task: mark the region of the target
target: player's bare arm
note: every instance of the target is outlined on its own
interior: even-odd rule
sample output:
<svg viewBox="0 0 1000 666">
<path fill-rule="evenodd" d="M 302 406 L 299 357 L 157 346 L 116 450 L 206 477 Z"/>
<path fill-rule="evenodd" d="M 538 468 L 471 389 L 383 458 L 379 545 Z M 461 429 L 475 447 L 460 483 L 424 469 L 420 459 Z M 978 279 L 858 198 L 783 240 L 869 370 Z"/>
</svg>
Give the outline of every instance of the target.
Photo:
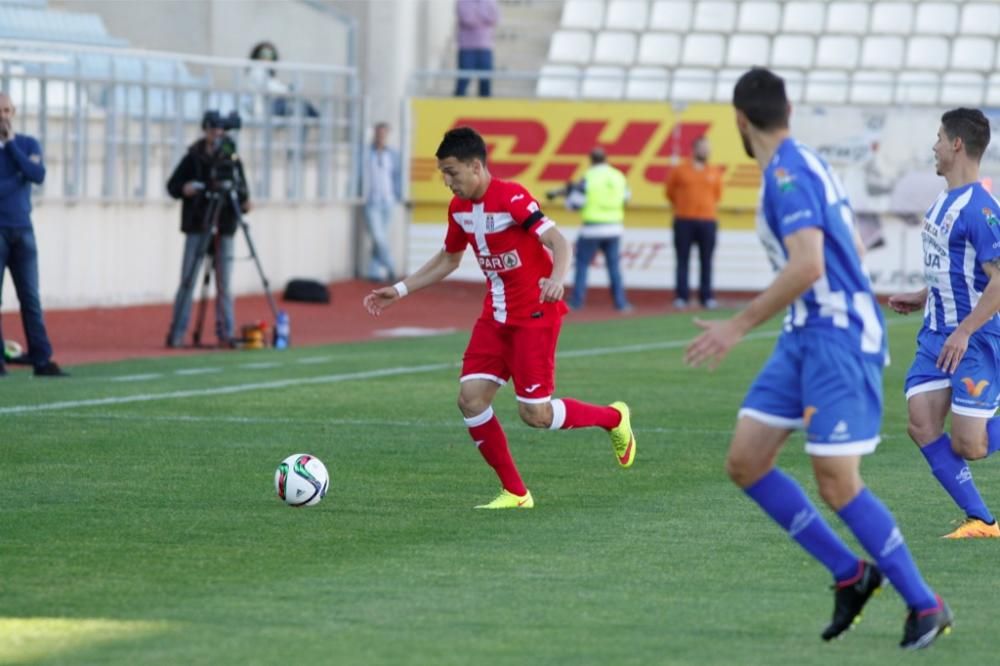
<svg viewBox="0 0 1000 666">
<path fill-rule="evenodd" d="M 1000 257 L 981 264 L 982 268 L 989 278 L 989 282 L 983 291 L 979 301 L 969 314 L 948 337 L 943 345 L 937 360 L 937 368 L 953 374 L 957 369 L 968 348 L 969 337 L 1000 311 Z"/>
<path fill-rule="evenodd" d="M 892 295 L 888 300 L 888 304 L 893 311 L 899 314 L 906 315 L 924 308 L 927 299 L 928 291 L 926 287 L 918 291 Z"/>
<path fill-rule="evenodd" d="M 440 281 L 456 270 L 461 262 L 463 252 L 450 253 L 442 249 L 415 272 L 395 285 L 376 289 L 364 297 L 363 305 L 372 316 L 380 316 L 383 310 L 400 300 L 408 294 Z"/>
<path fill-rule="evenodd" d="M 783 240 L 788 252 L 788 262 L 768 288 L 759 295 L 742 311 L 730 319 L 708 321 L 695 318 L 694 323 L 704 331 L 686 348 L 685 362 L 692 367 L 708 362 L 710 369 L 715 368 L 746 333 L 786 308 L 824 274 L 823 244 L 824 238 L 822 230 L 810 226 L 788 236 Z"/>
<path fill-rule="evenodd" d="M 556 302 L 562 299 L 564 294 L 564 279 L 569 266 L 570 252 L 570 246 L 568 242 L 558 229 L 552 226 L 539 237 L 541 242 L 553 253 L 553 268 L 550 276 L 539 280 L 540 294 L 539 298 L 540 302 Z"/>
</svg>

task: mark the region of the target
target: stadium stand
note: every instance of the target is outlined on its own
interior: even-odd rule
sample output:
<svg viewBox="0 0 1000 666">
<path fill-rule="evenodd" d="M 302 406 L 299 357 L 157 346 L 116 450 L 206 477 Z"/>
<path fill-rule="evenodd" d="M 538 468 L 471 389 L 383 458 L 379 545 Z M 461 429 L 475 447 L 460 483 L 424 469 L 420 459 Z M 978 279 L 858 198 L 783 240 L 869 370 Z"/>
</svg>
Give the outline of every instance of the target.
<svg viewBox="0 0 1000 666">
<path fill-rule="evenodd" d="M 1000 2 L 981 0 L 668 0 L 566 0 L 559 28 L 551 39 L 545 78 L 538 81 L 537 94 L 548 97 L 573 94 L 599 97 L 604 90 L 610 98 L 692 101 L 724 101 L 729 99 L 734 70 L 760 65 L 772 67 L 786 78 L 791 96 L 798 101 L 828 104 L 994 104 L 1000 95 L 995 86 L 1000 76 L 1000 54 L 995 43 L 1000 34 Z M 621 85 L 582 81 L 604 64 L 623 68 Z M 580 77 L 579 85 L 555 85 L 552 74 Z M 552 70 L 555 66 L 576 65 L 576 70 Z M 602 69 L 604 79 L 615 70 Z"/>
</svg>

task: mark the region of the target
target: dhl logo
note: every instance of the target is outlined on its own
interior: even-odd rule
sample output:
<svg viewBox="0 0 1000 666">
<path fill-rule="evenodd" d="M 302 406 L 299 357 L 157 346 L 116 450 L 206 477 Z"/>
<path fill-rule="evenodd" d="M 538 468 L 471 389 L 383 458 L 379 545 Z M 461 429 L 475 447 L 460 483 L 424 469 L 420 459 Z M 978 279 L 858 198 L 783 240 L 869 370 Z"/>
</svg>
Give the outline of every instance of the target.
<svg viewBox="0 0 1000 666">
<path fill-rule="evenodd" d="M 638 175 L 647 183 L 659 186 L 665 182 L 677 158 L 687 158 L 693 155 L 693 144 L 708 132 L 713 123 L 706 121 L 680 121 L 667 127 L 665 122 L 653 120 L 628 120 L 609 136 L 612 119 L 596 119 L 576 120 L 563 132 L 550 132 L 550 128 L 541 120 L 488 117 L 457 117 L 450 127 L 471 126 L 483 135 L 488 147 L 490 172 L 501 179 L 515 179 L 525 176 L 541 159 L 545 161 L 534 177 L 536 181 L 563 183 L 574 178 L 577 172 L 586 167 L 586 157 L 595 146 L 602 146 L 609 162 L 633 178 Z M 724 164 L 720 167 L 729 175 L 725 182 L 726 187 L 759 188 L 761 172 L 755 163 Z M 412 178 L 418 181 L 432 180 L 436 173 L 436 159 L 416 156 L 412 164 Z M 649 145 L 655 142 L 657 146 L 650 157 Z"/>
</svg>

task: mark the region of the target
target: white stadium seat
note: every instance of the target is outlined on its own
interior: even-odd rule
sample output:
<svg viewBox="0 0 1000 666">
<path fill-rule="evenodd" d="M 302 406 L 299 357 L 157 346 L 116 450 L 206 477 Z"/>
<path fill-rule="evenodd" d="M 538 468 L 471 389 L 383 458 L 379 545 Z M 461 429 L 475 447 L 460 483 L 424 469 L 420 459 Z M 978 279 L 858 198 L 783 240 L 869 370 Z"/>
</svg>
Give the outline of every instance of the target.
<svg viewBox="0 0 1000 666">
<path fill-rule="evenodd" d="M 630 32 L 616 32 L 609 31 L 598 33 L 593 52 L 593 61 L 597 63 L 631 65 L 634 61 L 637 47 L 637 38 L 635 34 Z"/>
<path fill-rule="evenodd" d="M 693 33 L 688 35 L 684 41 L 682 56 L 682 61 L 685 66 L 706 67 L 717 67 L 722 65 L 725 57 L 725 39 L 722 35 Z"/>
<path fill-rule="evenodd" d="M 746 0 L 740 4 L 738 19 L 738 31 L 742 33 L 767 33 L 772 34 L 778 31 L 780 26 L 781 8 L 777 1 L 769 0 Z"/>
<path fill-rule="evenodd" d="M 958 20 L 958 4 L 942 2 L 925 2 L 918 5 L 914 32 L 921 34 L 935 34 L 950 35 L 956 32 Z"/>
<path fill-rule="evenodd" d="M 849 81 L 848 72 L 841 70 L 818 70 L 810 70 L 807 78 L 805 99 L 808 103 L 827 104 L 841 104 L 846 103 L 848 97 Z"/>
<path fill-rule="evenodd" d="M 854 73 L 852 77 L 849 98 L 850 103 L 861 104 L 888 105 L 892 103 L 894 88 L 894 78 L 892 72 L 884 71 L 863 70 Z"/>
<path fill-rule="evenodd" d="M 868 30 L 868 5 L 858 2 L 833 2 L 828 6 L 826 22 L 826 32 L 856 34 L 865 34 Z"/>
<path fill-rule="evenodd" d="M 750 34 L 735 34 L 730 37 L 728 41 L 726 64 L 730 66 L 742 66 L 746 67 L 759 66 L 765 66 L 769 63 L 770 40 L 767 36 Z"/>
<path fill-rule="evenodd" d="M 568 97 L 573 98 L 578 97 L 580 68 L 567 65 L 545 65 L 541 68 L 536 90 L 537 97 Z"/>
<path fill-rule="evenodd" d="M 619 99 L 623 97 L 625 86 L 625 68 L 606 66 L 592 66 L 586 68 L 581 90 L 581 96 L 585 98 Z"/>
<path fill-rule="evenodd" d="M 897 69 L 902 68 L 904 52 L 904 43 L 902 38 L 897 36 L 869 36 L 864 39 L 861 57 L 861 67 L 873 69 Z"/>
<path fill-rule="evenodd" d="M 548 58 L 549 62 L 578 63 L 585 64 L 590 62 L 591 56 L 593 39 L 590 33 L 581 31 L 569 30 L 561 30 L 555 32 L 552 37 L 549 48 Z"/>
<path fill-rule="evenodd" d="M 824 26 L 825 4 L 810 0 L 805 1 L 794 1 L 786 3 L 783 14 L 781 32 L 786 33 L 801 33 L 818 34 L 822 32 Z"/>
<path fill-rule="evenodd" d="M 952 45 L 951 68 L 962 70 L 989 71 L 993 69 L 994 55 L 994 40 L 984 37 L 963 37 L 955 37 Z"/>
<path fill-rule="evenodd" d="M 706 102 L 711 101 L 713 94 L 714 71 L 710 69 L 690 68 L 679 68 L 674 72 L 670 97 L 672 101 L 695 102 Z"/>
<path fill-rule="evenodd" d="M 659 33 L 647 32 L 641 36 L 639 45 L 638 64 L 651 65 L 675 66 L 680 63 L 681 43 L 681 36 L 671 33 Z"/>
<path fill-rule="evenodd" d="M 904 71 L 899 74 L 896 87 L 895 104 L 902 104 L 912 103 L 917 104 L 937 104 L 940 82 L 939 76 L 936 72 L 918 71 Z"/>
<path fill-rule="evenodd" d="M 858 38 L 853 36 L 833 36 L 825 35 L 820 38 L 816 52 L 815 66 L 823 68 L 835 68 L 852 69 L 857 66 L 859 55 Z"/>
<path fill-rule="evenodd" d="M 605 27 L 609 29 L 641 31 L 646 30 L 648 6 L 646 0 L 613 0 L 608 4 Z"/>
<path fill-rule="evenodd" d="M 984 95 L 985 76 L 974 72 L 946 72 L 943 79 L 939 101 L 942 105 L 954 106 L 977 107 L 982 104 Z"/>
<path fill-rule="evenodd" d="M 906 35 L 910 33 L 913 25 L 913 2 L 879 2 L 874 4 L 872 11 L 870 34 L 899 34 Z"/>
<path fill-rule="evenodd" d="M 947 68 L 950 54 L 949 41 L 943 37 L 927 36 L 910 37 L 907 46 L 905 68 L 912 70 L 943 70 Z"/>
<path fill-rule="evenodd" d="M 561 28 L 597 30 L 602 28 L 604 22 L 605 0 L 565 0 L 561 17 Z"/>
<path fill-rule="evenodd" d="M 724 103 L 731 103 L 733 96 L 733 90 L 737 81 L 746 71 L 746 69 L 723 69 L 718 71 L 714 87 L 714 101 Z"/>
<path fill-rule="evenodd" d="M 990 75 L 987 86 L 987 92 L 985 102 L 986 105 L 992 107 L 1000 107 L 1000 72 L 996 72 Z"/>
<path fill-rule="evenodd" d="M 991 3 L 980 2 L 966 4 L 963 8 L 959 33 L 963 35 L 983 35 L 995 37 L 1000 37 L 1000 3 Z"/>
<path fill-rule="evenodd" d="M 798 103 L 803 101 L 805 86 L 805 77 L 801 70 L 795 69 L 777 69 L 776 72 L 785 81 L 786 93 L 789 101 L 793 103 Z"/>
<path fill-rule="evenodd" d="M 656 0 L 652 6 L 649 24 L 649 29 L 685 33 L 691 28 L 694 13 L 693 4 L 690 0 Z"/>
<path fill-rule="evenodd" d="M 734 2 L 727 0 L 701 0 L 696 7 L 694 22 L 694 31 L 730 33 L 735 29 L 736 21 L 736 6 Z"/>
<path fill-rule="evenodd" d="M 625 97 L 629 99 L 642 100 L 667 100 L 669 93 L 669 75 L 667 69 L 659 67 L 633 67 L 629 72 L 629 76 L 626 86 Z"/>
<path fill-rule="evenodd" d="M 771 56 L 771 66 L 779 68 L 783 67 L 790 68 L 810 68 L 813 63 L 815 47 L 812 37 L 803 35 L 786 35 L 780 34 L 773 40 Z"/>
</svg>

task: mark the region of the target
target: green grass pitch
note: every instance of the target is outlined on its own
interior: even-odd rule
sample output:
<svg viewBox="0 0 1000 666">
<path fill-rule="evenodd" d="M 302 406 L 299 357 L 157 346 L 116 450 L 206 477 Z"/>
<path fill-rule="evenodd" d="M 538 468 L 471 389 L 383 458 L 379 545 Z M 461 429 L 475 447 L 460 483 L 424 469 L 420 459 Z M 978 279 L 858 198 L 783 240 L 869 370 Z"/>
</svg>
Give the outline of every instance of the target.
<svg viewBox="0 0 1000 666">
<path fill-rule="evenodd" d="M 502 389 L 495 405 L 537 507 L 530 512 L 476 512 L 470 508 L 496 494 L 496 479 L 473 448 L 456 407 L 458 362 L 467 334 L 293 350 L 217 354 L 78 367 L 69 381 L 43 381 L 15 372 L 0 382 L 0 664 L 280 664 L 285 663 L 419 665 L 559 664 L 882 665 L 927 658 L 958 665 L 995 662 L 998 543 L 942 541 L 951 519 L 960 517 L 905 434 L 905 408 L 901 388 L 919 320 L 889 316 L 894 362 L 887 372 L 884 442 L 862 465 L 865 479 L 895 513 L 920 566 L 956 611 L 956 631 L 919 657 L 898 650 L 905 607 L 890 587 L 871 603 L 861 624 L 841 641 L 825 645 L 818 637 L 833 607 L 827 574 L 726 480 L 722 461 L 743 392 L 773 347 L 776 323 L 741 344 L 715 373 L 683 367 L 681 346 L 695 332 L 688 315 L 566 325 L 561 339 L 557 394 L 600 403 L 623 398 L 632 406 L 639 452 L 633 469 L 619 470 L 602 431 L 533 431 L 518 421 L 511 389 Z M 319 456 L 331 471 L 331 491 L 321 505 L 296 511 L 274 497 L 272 475 L 281 458 L 301 450 Z M 800 436 L 790 441 L 779 463 L 817 496 Z M 987 501 L 1000 509 L 1000 470 L 992 459 L 971 467 Z"/>
</svg>

